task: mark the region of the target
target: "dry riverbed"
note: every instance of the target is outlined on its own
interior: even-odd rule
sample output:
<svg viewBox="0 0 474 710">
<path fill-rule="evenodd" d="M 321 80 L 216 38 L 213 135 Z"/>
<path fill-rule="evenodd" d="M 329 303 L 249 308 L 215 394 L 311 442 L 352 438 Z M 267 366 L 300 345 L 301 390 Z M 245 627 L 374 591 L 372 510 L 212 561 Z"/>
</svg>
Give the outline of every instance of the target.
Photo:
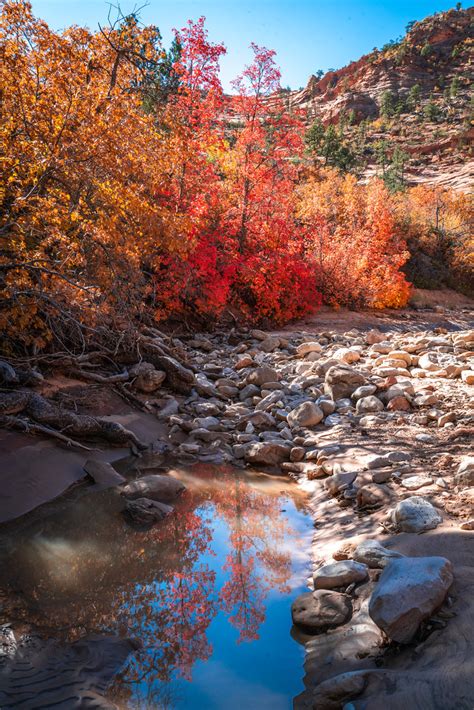
<svg viewBox="0 0 474 710">
<path fill-rule="evenodd" d="M 257 330 L 184 337 L 169 341 L 186 353 L 184 379 L 176 392 L 166 388 L 171 375 L 145 360 L 136 365 L 125 388 L 144 409 L 134 414 L 108 386 L 49 376 L 35 389 L 80 413 L 91 413 L 122 423 L 140 440 L 154 445 L 170 461 L 186 465 L 207 462 L 288 474 L 307 492 L 314 521 L 313 561 L 315 570 L 306 593 L 293 601 L 294 633 L 306 643 L 306 691 L 294 701 L 297 708 L 333 709 L 428 708 L 471 710 L 474 704 L 472 627 L 474 618 L 474 460 L 472 456 L 474 369 L 473 311 L 467 301 L 452 303 L 441 295 L 439 304 L 427 310 L 372 314 L 324 311 L 303 323 L 270 333 Z M 4 474 L 4 521 L 12 504 L 16 516 L 49 499 L 83 476 L 86 459 L 108 461 L 118 457 L 117 448 L 103 452 L 63 451 L 51 443 L 40 443 L 25 434 L 2 434 L 3 453 L 11 471 Z M 167 511 L 151 504 L 131 505 L 131 514 L 162 517 Z M 19 475 L 13 476 L 13 452 L 20 462 Z M 35 461 L 34 449 L 43 446 L 42 461 Z"/>
</svg>

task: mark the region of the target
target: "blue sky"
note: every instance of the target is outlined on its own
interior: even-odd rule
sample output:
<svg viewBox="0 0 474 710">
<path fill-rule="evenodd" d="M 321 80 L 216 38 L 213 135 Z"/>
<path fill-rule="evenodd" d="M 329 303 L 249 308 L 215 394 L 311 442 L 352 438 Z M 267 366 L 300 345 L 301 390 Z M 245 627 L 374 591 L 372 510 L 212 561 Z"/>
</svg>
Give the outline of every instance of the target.
<svg viewBox="0 0 474 710">
<path fill-rule="evenodd" d="M 141 10 L 142 22 L 157 24 L 167 45 L 171 41 L 173 27 L 183 27 L 187 20 L 205 16 L 211 39 L 226 44 L 228 53 L 222 62 L 222 78 L 225 88 L 229 89 L 229 81 L 237 75 L 250 58 L 249 45 L 252 41 L 276 50 L 278 62 L 282 71 L 282 85 L 294 88 L 305 85 L 310 75 L 319 69 L 338 68 L 403 33 L 407 23 L 453 7 L 455 3 L 436 0 L 310 0 L 148 0 L 148 5 Z M 88 25 L 92 29 L 106 22 L 109 6 L 106 0 L 31 0 L 35 14 L 44 19 L 56 30 L 72 24 Z M 121 0 L 120 4 L 124 13 L 144 4 L 145 0 Z"/>
</svg>

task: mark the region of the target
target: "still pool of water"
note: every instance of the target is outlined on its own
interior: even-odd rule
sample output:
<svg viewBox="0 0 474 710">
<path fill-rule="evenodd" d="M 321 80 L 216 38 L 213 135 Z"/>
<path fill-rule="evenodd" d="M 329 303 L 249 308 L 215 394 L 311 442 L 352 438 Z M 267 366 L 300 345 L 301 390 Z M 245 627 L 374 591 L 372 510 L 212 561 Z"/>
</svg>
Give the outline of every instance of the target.
<svg viewBox="0 0 474 710">
<path fill-rule="evenodd" d="M 199 465 L 193 469 L 172 471 L 188 486 L 170 518 L 146 531 L 133 530 L 119 514 L 124 504 L 114 490 L 87 496 L 3 540 L 2 585 L 15 595 L 15 615 L 39 628 L 41 634 L 72 640 L 89 633 L 110 632 L 136 637 L 143 645 L 112 685 L 109 695 L 120 707 L 206 710 L 251 708 L 285 710 L 292 707 L 293 697 L 302 691 L 304 648 L 291 637 L 290 601 L 305 590 L 310 570 L 310 546 L 313 526 L 301 493 L 284 478 Z"/>
</svg>

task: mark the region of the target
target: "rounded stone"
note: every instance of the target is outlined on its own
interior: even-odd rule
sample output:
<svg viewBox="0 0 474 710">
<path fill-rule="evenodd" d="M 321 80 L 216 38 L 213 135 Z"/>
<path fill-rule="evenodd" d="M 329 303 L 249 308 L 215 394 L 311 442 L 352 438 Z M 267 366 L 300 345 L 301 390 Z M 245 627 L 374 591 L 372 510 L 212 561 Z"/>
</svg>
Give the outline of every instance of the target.
<svg viewBox="0 0 474 710">
<path fill-rule="evenodd" d="M 398 503 L 392 514 L 392 520 L 402 532 L 419 532 L 436 528 L 442 521 L 442 517 L 430 502 L 422 497 L 412 496 Z"/>
<path fill-rule="evenodd" d="M 345 623 L 351 618 L 352 612 L 352 604 L 349 595 L 323 589 L 319 589 L 314 592 L 305 593 L 296 598 L 292 605 L 291 611 L 293 623 L 298 626 L 306 630 L 314 632 L 336 627 Z"/>
<path fill-rule="evenodd" d="M 365 581 L 368 576 L 368 569 L 366 565 L 350 560 L 342 561 L 326 565 L 318 569 L 314 574 L 313 578 L 315 589 L 332 589 L 359 582 Z"/>
<path fill-rule="evenodd" d="M 369 605 L 369 613 L 372 619 L 387 635 L 391 639 L 400 643 L 407 643 L 411 641 L 422 621 L 427 618 L 442 604 L 453 581 L 453 572 L 451 562 L 442 557 L 431 557 L 411 558 L 404 557 L 392 560 L 385 568 L 371 597 Z"/>
<path fill-rule="evenodd" d="M 378 397 L 373 395 L 369 396 L 363 397 L 357 401 L 356 410 L 358 414 L 365 414 L 382 411 L 384 410 L 384 405 Z"/>
</svg>

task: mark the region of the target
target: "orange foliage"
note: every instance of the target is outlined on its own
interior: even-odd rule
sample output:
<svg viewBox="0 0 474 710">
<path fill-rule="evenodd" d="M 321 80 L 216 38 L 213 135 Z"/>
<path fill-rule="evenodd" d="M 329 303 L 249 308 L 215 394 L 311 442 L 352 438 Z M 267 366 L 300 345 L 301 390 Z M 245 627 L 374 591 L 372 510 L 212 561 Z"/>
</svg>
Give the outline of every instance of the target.
<svg viewBox="0 0 474 710">
<path fill-rule="evenodd" d="M 395 205 L 397 220 L 407 237 L 411 249 L 414 253 L 416 267 L 416 254 L 421 252 L 429 256 L 432 262 L 441 264 L 444 273 L 437 277 L 441 282 L 433 281 L 433 274 L 419 274 L 423 285 L 439 286 L 447 285 L 473 294 L 473 285 L 472 276 L 474 268 L 474 203 L 471 195 L 461 192 L 419 185 L 408 190 L 398 196 Z"/>
<path fill-rule="evenodd" d="M 84 347 L 89 335 L 105 325 L 116 330 L 135 327 L 138 320 L 151 322 L 185 314 L 215 319 L 228 307 L 251 320 L 287 321 L 317 308 L 322 298 L 330 304 L 395 308 L 406 304 L 410 288 L 401 270 L 408 257 L 404 238 L 431 238 L 433 209 L 438 220 L 440 195 L 416 187 L 401 196 L 389 195 L 380 182 L 359 185 L 355 178 L 327 170 L 307 176 L 301 117 L 284 104 L 278 91 L 280 75 L 272 51 L 253 45 L 254 59 L 235 82 L 236 96 L 224 98 L 219 78 L 219 62 L 225 47 L 209 42 L 203 18 L 176 33 L 176 53 L 164 51 L 157 27 L 141 27 L 133 14 L 96 33 L 76 26 L 57 34 L 34 16 L 26 0 L 9 0 L 3 4 L 0 29 L 3 49 L 1 72 L 4 102 L 2 133 L 4 156 L 0 193 L 2 212 L 0 256 L 0 280 L 2 349 L 10 352 L 19 348 L 36 351 L 49 346 Z M 456 235 L 469 212 L 467 198 L 442 192 L 443 220 Z M 471 267 L 469 249 L 453 248 L 453 261 L 465 270 Z"/>
<path fill-rule="evenodd" d="M 306 224 L 314 255 L 319 267 L 320 287 L 326 300 L 333 305 L 367 306 L 377 308 L 405 306 L 411 290 L 400 269 L 409 257 L 405 242 L 397 225 L 393 206 L 390 196 L 382 181 L 375 180 L 367 185 L 358 184 L 356 178 L 351 175 L 342 176 L 337 171 L 325 170 L 319 177 L 311 177 L 300 188 L 300 215 Z"/>
</svg>

